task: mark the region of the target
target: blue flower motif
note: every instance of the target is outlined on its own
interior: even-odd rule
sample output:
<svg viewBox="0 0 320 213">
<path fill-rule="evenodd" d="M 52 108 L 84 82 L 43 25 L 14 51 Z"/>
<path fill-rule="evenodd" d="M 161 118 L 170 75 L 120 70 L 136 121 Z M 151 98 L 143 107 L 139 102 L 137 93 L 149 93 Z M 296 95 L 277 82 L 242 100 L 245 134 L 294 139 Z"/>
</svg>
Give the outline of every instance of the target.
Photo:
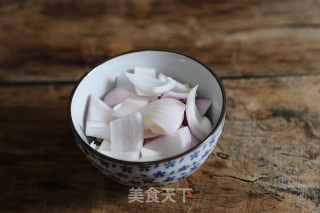
<svg viewBox="0 0 320 213">
<path fill-rule="evenodd" d="M 157 164 L 153 167 L 155 168 L 159 167 L 159 164 Z"/>
<path fill-rule="evenodd" d="M 203 151 L 206 147 L 206 144 L 205 144 L 202 149 Z"/>
<path fill-rule="evenodd" d="M 175 179 L 175 176 L 170 176 L 168 177 L 163 181 L 167 182 L 171 181 Z"/>
<path fill-rule="evenodd" d="M 196 151 L 191 155 L 190 156 L 190 160 L 193 160 L 197 158 L 199 154 L 200 151 Z"/>
<path fill-rule="evenodd" d="M 187 177 L 189 175 L 184 175 L 182 176 L 181 176 L 177 179 L 178 181 L 183 179 Z"/>
<path fill-rule="evenodd" d="M 198 168 L 199 167 L 199 163 L 194 162 L 193 165 L 193 166 L 194 167 L 190 168 L 190 172 L 192 172 Z"/>
<path fill-rule="evenodd" d="M 154 179 L 142 179 L 143 183 L 153 183 L 154 181 Z"/>
<path fill-rule="evenodd" d="M 158 171 L 152 175 L 154 175 L 154 177 L 163 177 L 164 176 L 166 172 L 164 171 Z"/>
<path fill-rule="evenodd" d="M 184 157 L 182 157 L 179 161 L 180 164 L 184 159 Z"/>
<path fill-rule="evenodd" d="M 100 170 L 104 170 L 102 171 L 106 170 L 94 161 L 92 161 L 93 165 Z"/>
<path fill-rule="evenodd" d="M 140 171 L 149 171 L 151 166 L 152 165 L 140 165 L 139 167 Z"/>
<path fill-rule="evenodd" d="M 206 152 L 202 155 L 201 159 L 202 159 L 208 155 L 210 151 L 211 150 L 206 150 Z"/>
<path fill-rule="evenodd" d="M 130 183 L 140 185 L 141 183 L 139 181 L 131 180 Z"/>
<path fill-rule="evenodd" d="M 175 174 L 173 173 L 176 171 L 172 170 L 174 171 L 171 171 L 169 175 Z"/>
<path fill-rule="evenodd" d="M 210 142 L 210 147 L 212 147 L 216 140 L 216 136 L 214 136 L 214 137 Z"/>
<path fill-rule="evenodd" d="M 103 160 L 104 159 L 99 159 L 100 163 L 101 164 L 107 168 L 109 168 L 109 163 Z"/>
<path fill-rule="evenodd" d="M 164 165 L 166 169 L 171 168 L 169 167 L 174 167 L 175 165 L 175 161 L 170 161 L 164 164 Z"/>
<path fill-rule="evenodd" d="M 188 173 L 184 172 L 180 174 L 181 177 L 184 176 L 188 175 Z"/>
<path fill-rule="evenodd" d="M 132 168 L 126 165 L 122 165 L 120 168 L 122 169 L 122 172 L 126 173 L 124 172 L 131 173 L 132 173 Z"/>
<path fill-rule="evenodd" d="M 189 165 L 183 165 L 182 167 L 178 169 L 179 172 L 183 171 L 189 167 Z"/>
<path fill-rule="evenodd" d="M 117 173 L 118 178 L 119 177 L 128 178 L 128 176 L 122 173 Z"/>
</svg>

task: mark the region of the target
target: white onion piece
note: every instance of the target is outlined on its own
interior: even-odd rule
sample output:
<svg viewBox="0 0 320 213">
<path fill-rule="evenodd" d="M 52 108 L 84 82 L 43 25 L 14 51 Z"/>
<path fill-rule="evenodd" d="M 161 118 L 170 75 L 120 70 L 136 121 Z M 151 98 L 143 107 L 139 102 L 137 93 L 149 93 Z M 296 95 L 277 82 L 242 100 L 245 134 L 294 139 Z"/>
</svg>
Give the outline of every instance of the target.
<svg viewBox="0 0 320 213">
<path fill-rule="evenodd" d="M 106 140 L 103 140 L 101 144 L 98 149 L 98 151 L 110 151 L 111 149 L 111 145 L 110 141 Z"/>
<path fill-rule="evenodd" d="M 166 82 L 167 80 L 167 76 L 161 73 L 159 73 L 158 78 L 160 81 Z"/>
<path fill-rule="evenodd" d="M 88 120 L 86 124 L 86 135 L 89 136 L 94 137 L 101 138 L 105 139 L 110 140 L 110 127 L 109 122 L 96 121 L 92 121 Z"/>
<path fill-rule="evenodd" d="M 195 86 L 195 87 L 190 90 L 187 100 L 186 113 L 187 120 L 191 131 L 196 138 L 200 140 L 204 140 L 205 136 L 206 138 L 212 129 L 212 128 L 210 120 L 206 117 L 201 115 L 198 111 L 195 102 L 196 90 L 197 92 L 198 85 Z"/>
<path fill-rule="evenodd" d="M 143 133 L 144 133 L 142 116 L 141 112 L 137 112 L 128 116 L 117 119 L 110 122 L 111 140 L 111 151 L 115 153 L 132 152 L 136 152 L 140 153 L 140 150 L 143 144 Z"/>
<path fill-rule="evenodd" d="M 141 96 L 152 96 L 159 95 L 164 92 L 168 91 L 174 87 L 173 83 L 168 81 L 164 82 L 159 80 L 155 78 L 150 75 L 136 74 L 129 73 L 127 72 L 126 74 L 129 79 L 134 86 L 137 94 Z"/>
<path fill-rule="evenodd" d="M 93 142 L 91 142 L 90 144 L 90 148 L 91 146 L 92 148 L 97 150 L 99 147 L 100 146 L 98 146 Z"/>
<path fill-rule="evenodd" d="M 144 139 L 148 139 L 153 138 L 158 136 L 160 135 L 152 132 L 153 131 L 146 129 L 148 130 L 144 130 Z"/>
<path fill-rule="evenodd" d="M 201 142 L 196 138 L 196 137 L 191 134 L 191 147 L 190 145 L 191 148 L 195 146 Z"/>
<path fill-rule="evenodd" d="M 212 102 L 210 99 L 197 99 L 195 100 L 197 108 L 200 114 L 203 115 L 206 113 L 210 106 L 211 106 Z"/>
<path fill-rule="evenodd" d="M 190 91 L 190 87 L 186 84 L 182 84 L 182 83 L 170 77 L 167 77 L 168 82 L 169 81 L 171 81 L 175 82 L 175 85 L 173 89 L 172 90 L 172 91 L 177 92 L 188 92 Z"/>
<path fill-rule="evenodd" d="M 149 102 L 148 98 L 136 97 L 134 98 L 128 98 L 124 100 L 124 101 L 117 105 L 113 108 L 114 112 L 113 111 L 113 116 L 118 117 L 123 117 L 129 115 L 138 111 L 148 104 Z"/>
<path fill-rule="evenodd" d="M 101 100 L 98 98 L 92 95 L 89 95 L 89 99 L 87 113 L 86 120 L 89 121 L 101 121 L 106 122 L 111 120 L 115 117 L 112 116 L 113 111 L 112 108 L 111 108 Z"/>
<path fill-rule="evenodd" d="M 98 98 L 90 94 L 89 98 L 88 109 L 86 119 L 85 132 L 86 136 L 90 136 L 94 137 L 107 139 L 110 138 L 110 134 L 108 122 L 113 119 L 114 119 L 113 112 L 111 108 Z"/>
<path fill-rule="evenodd" d="M 145 162 L 149 161 L 153 161 L 160 160 L 164 158 L 166 158 L 160 155 L 154 155 L 154 156 L 146 158 L 147 157 L 141 157 L 137 160 L 140 161 Z M 143 150 L 143 147 L 142 148 Z"/>
<path fill-rule="evenodd" d="M 121 74 L 122 75 L 117 76 L 116 85 L 116 87 L 121 87 L 130 85 L 131 87 L 132 85 L 130 81 L 126 75 L 125 72 Z"/>
<path fill-rule="evenodd" d="M 108 92 L 104 98 L 103 99 L 104 102 L 108 105 L 112 107 L 113 107 L 118 104 L 125 100 L 126 98 L 131 97 L 136 97 L 135 93 L 134 88 L 133 86 L 123 86 L 121 87 L 117 87 Z"/>
<path fill-rule="evenodd" d="M 142 147 L 141 150 L 141 157 L 146 159 L 149 158 L 159 157 L 160 158 L 162 157 L 160 152 L 156 150 L 153 150 L 149 148 Z"/>
<path fill-rule="evenodd" d="M 186 100 L 188 96 L 188 93 L 181 93 L 170 91 L 166 92 L 160 97 L 163 98 L 172 98 L 180 100 Z"/>
<path fill-rule="evenodd" d="M 154 102 L 152 101 L 158 100 L 158 96 L 157 95 L 155 96 L 139 96 L 142 97 L 146 98 L 150 101 L 148 102 Z"/>
<path fill-rule="evenodd" d="M 155 68 L 139 67 L 135 67 L 134 69 L 134 73 L 137 74 L 149 75 L 153 77 L 154 78 L 156 78 L 156 70 Z"/>
<path fill-rule="evenodd" d="M 152 90 L 154 94 L 162 94 L 172 89 L 176 86 L 176 83 L 173 81 L 169 79 L 169 80 L 162 85 L 161 86 L 153 87 Z"/>
<path fill-rule="evenodd" d="M 187 150 L 191 147 L 191 135 L 190 131 L 188 127 L 183 127 L 176 131 L 175 133 L 164 136 L 159 137 L 153 141 L 149 143 L 144 145 L 144 146 L 141 150 L 141 156 L 144 158 L 148 158 L 156 156 L 160 156 L 164 158 L 172 156 L 183 152 Z"/>
<path fill-rule="evenodd" d="M 152 132 L 160 134 L 169 134 L 175 132 L 181 125 L 184 117 L 185 105 L 181 102 L 175 99 L 167 98 L 163 98 L 165 99 L 160 99 L 153 102 L 148 105 L 143 109 L 144 119 L 144 123 L 145 127 L 151 130 Z"/>
<path fill-rule="evenodd" d="M 140 155 L 140 152 L 129 152 L 117 153 L 111 152 L 111 143 L 108 141 L 104 140 L 101 144 L 99 148 L 98 149 L 99 152 L 107 156 L 117 159 L 123 160 L 134 161 L 138 159 Z"/>
</svg>

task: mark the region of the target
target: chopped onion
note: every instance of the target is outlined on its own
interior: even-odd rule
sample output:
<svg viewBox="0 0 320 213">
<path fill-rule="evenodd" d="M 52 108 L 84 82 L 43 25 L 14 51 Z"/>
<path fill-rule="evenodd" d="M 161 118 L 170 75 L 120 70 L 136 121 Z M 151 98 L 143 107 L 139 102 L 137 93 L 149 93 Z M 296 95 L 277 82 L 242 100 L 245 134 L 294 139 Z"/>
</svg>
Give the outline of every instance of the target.
<svg viewBox="0 0 320 213">
<path fill-rule="evenodd" d="M 86 136 L 94 137 L 102 141 L 100 147 L 93 142 L 89 145 L 103 154 L 116 159 L 131 161 L 146 161 L 157 160 L 179 154 L 199 144 L 210 132 L 212 128 L 210 120 L 203 115 L 207 112 L 212 103 L 212 100 L 202 99 L 195 99 L 197 94 L 198 85 L 191 89 L 188 84 L 184 84 L 176 80 L 161 73 L 157 76 L 155 68 L 135 67 L 133 73 L 125 72 L 117 77 L 116 87 L 109 91 L 102 100 L 91 95 L 89 97 L 86 116 L 85 131 Z"/>
<path fill-rule="evenodd" d="M 99 147 L 100 146 L 98 146 L 93 142 L 91 142 L 90 144 L 90 148 L 91 146 L 92 148 L 97 150 Z"/>
<path fill-rule="evenodd" d="M 154 68 L 138 67 L 135 67 L 134 69 L 134 73 L 137 74 L 149 75 L 153 77 L 154 78 L 156 78 L 156 69 Z"/>
<path fill-rule="evenodd" d="M 124 101 L 117 105 L 113 108 L 114 110 L 113 116 L 118 117 L 123 117 L 129 115 L 138 111 L 148 104 L 149 102 L 150 101 L 146 98 L 138 97 L 133 98 L 132 96 L 132 98 L 128 98 L 124 100 Z"/>
<path fill-rule="evenodd" d="M 86 126 L 86 135 L 89 136 L 94 137 L 101 138 L 105 139 L 110 140 L 110 127 L 109 122 L 95 121 L 87 121 Z"/>
<path fill-rule="evenodd" d="M 142 147 L 141 150 L 141 157 L 143 158 L 147 158 L 145 159 L 150 158 L 157 157 L 161 158 L 162 157 L 160 152 L 153 150 L 149 148 Z"/>
<path fill-rule="evenodd" d="M 111 145 L 110 141 L 106 140 L 103 140 L 101 144 L 98 149 L 98 151 L 110 151 L 111 149 Z"/>
<path fill-rule="evenodd" d="M 102 153 L 103 154 L 116 159 L 126 160 L 130 161 L 134 161 L 138 159 L 140 155 L 140 152 L 131 152 L 115 153 L 111 151 L 111 143 L 108 141 L 104 140 L 98 149 L 98 151 Z"/>
<path fill-rule="evenodd" d="M 153 132 L 159 134 L 169 134 L 175 132 L 181 125 L 183 120 L 185 108 L 185 104 L 175 99 L 167 98 L 163 98 L 165 99 L 160 99 L 153 102 L 146 106 L 143 110 L 144 119 L 144 123 L 145 127 L 149 129 Z"/>
<path fill-rule="evenodd" d="M 162 98 L 173 98 L 179 100 L 186 100 L 188 96 L 188 93 L 187 92 L 183 93 L 179 92 L 168 91 L 164 93 L 161 97 Z"/>
<path fill-rule="evenodd" d="M 191 135 L 190 131 L 188 127 L 185 127 L 181 128 L 177 131 L 175 133 L 164 136 L 159 137 L 153 141 L 149 143 L 144 145 L 144 146 L 141 150 L 141 156 L 144 158 L 148 158 L 156 156 L 169 157 L 183 152 L 190 148 L 191 144 Z"/>
<path fill-rule="evenodd" d="M 167 76 L 161 73 L 159 73 L 158 78 L 160 81 L 166 82 L 167 80 Z"/>
<path fill-rule="evenodd" d="M 177 92 L 188 92 L 190 91 L 190 87 L 186 84 L 182 84 L 182 83 L 170 77 L 167 77 L 168 82 L 169 81 L 173 81 L 175 84 L 174 89 L 173 87 L 172 91 Z"/>
<path fill-rule="evenodd" d="M 86 120 L 89 121 L 101 121 L 106 122 L 111 120 L 114 118 L 112 114 L 113 113 L 113 109 L 112 109 L 100 99 L 92 95 L 89 95 L 88 109 L 87 114 Z"/>
<path fill-rule="evenodd" d="M 137 112 L 128 116 L 117 119 L 110 122 L 111 142 L 111 151 L 115 153 L 132 152 L 140 152 L 140 150 L 143 144 L 143 133 L 144 133 L 142 116 L 141 112 Z"/>
<path fill-rule="evenodd" d="M 146 129 L 148 130 L 144 130 L 144 139 L 148 139 L 153 138 L 158 136 L 160 135 L 152 132 L 153 131 Z"/>
<path fill-rule="evenodd" d="M 109 126 L 108 122 L 113 119 L 114 119 L 113 112 L 111 108 L 98 98 L 90 94 L 89 98 L 88 109 L 86 118 L 85 133 L 88 136 L 90 136 L 99 138 L 110 139 L 110 133 Z"/>
<path fill-rule="evenodd" d="M 190 148 L 194 147 L 195 146 L 201 142 L 196 138 L 196 137 L 191 134 L 191 144 Z"/>
<path fill-rule="evenodd" d="M 123 87 L 118 87 L 113 89 L 107 93 L 103 100 L 106 104 L 112 107 L 120 103 L 126 99 L 130 97 L 136 97 L 137 95 L 135 94 L 134 87 L 132 86 L 121 86 Z"/>
<path fill-rule="evenodd" d="M 196 138 L 200 140 L 202 140 L 206 137 L 207 137 L 210 132 L 212 128 L 210 120 L 206 117 L 202 116 L 201 115 L 198 111 L 195 102 L 195 98 L 198 85 L 195 86 L 195 87 L 190 90 L 187 100 L 186 113 L 187 120 L 191 131 Z"/>
<path fill-rule="evenodd" d="M 128 78 L 135 87 L 136 93 L 141 96 L 152 96 L 159 95 L 167 91 L 168 91 L 174 87 L 174 83 L 172 81 L 168 81 L 164 82 L 159 80 L 155 78 L 150 75 L 136 74 L 129 73 L 127 72 L 126 74 Z"/>
<path fill-rule="evenodd" d="M 208 99 L 197 99 L 195 100 L 197 108 L 200 114 L 203 115 L 205 114 L 211 105 L 212 103 L 212 101 Z"/>
<path fill-rule="evenodd" d="M 166 83 L 160 86 L 154 87 L 152 88 L 152 92 L 155 94 L 162 94 L 172 89 L 176 86 L 176 83 L 173 81 L 169 79 L 167 82 L 164 82 Z"/>
</svg>

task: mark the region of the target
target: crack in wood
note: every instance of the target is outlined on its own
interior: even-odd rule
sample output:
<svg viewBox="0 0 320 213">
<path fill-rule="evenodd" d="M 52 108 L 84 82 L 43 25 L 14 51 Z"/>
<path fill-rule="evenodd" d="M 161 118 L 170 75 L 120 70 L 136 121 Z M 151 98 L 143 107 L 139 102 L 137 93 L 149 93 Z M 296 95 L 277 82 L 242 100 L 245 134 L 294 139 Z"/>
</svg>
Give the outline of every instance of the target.
<svg viewBox="0 0 320 213">
<path fill-rule="evenodd" d="M 315 135 L 313 132 L 312 127 L 320 128 L 320 124 L 318 120 L 316 119 L 314 119 L 309 123 L 308 119 L 304 118 L 309 115 L 307 110 L 300 111 L 291 109 L 287 109 L 283 107 L 279 107 L 281 108 L 273 108 L 269 111 L 271 111 L 271 115 L 268 116 L 264 119 L 266 120 L 272 118 L 276 118 L 281 117 L 285 119 L 287 123 L 291 123 L 291 120 L 295 118 L 299 120 L 303 125 L 303 128 L 305 132 L 306 136 L 307 136 L 312 139 L 315 139 L 320 140 L 320 137 Z M 310 125 L 311 122 L 312 126 Z"/>
<path fill-rule="evenodd" d="M 273 178 L 264 177 L 260 177 L 256 179 L 252 180 L 237 177 L 230 175 L 223 175 L 209 174 L 209 173 L 205 171 L 202 173 L 212 177 L 225 178 L 230 178 L 244 182 L 252 184 L 254 184 L 265 193 L 270 195 L 279 201 L 281 201 L 285 200 L 285 196 L 280 195 L 278 192 L 280 192 L 302 197 L 315 203 L 316 204 L 320 204 L 320 188 L 313 187 L 305 188 L 301 188 L 297 187 L 293 188 L 285 187 L 287 188 L 281 187 L 279 187 L 271 185 L 266 185 L 255 183 L 260 181 L 268 183 L 273 182 L 278 179 L 283 177 L 277 176 Z"/>
</svg>

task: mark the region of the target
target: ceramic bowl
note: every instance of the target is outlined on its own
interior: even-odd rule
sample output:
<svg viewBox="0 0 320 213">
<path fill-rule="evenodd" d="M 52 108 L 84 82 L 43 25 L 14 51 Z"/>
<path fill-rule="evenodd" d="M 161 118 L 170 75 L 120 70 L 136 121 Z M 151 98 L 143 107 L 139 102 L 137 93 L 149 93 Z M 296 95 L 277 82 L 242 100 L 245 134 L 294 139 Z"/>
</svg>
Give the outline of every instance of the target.
<svg viewBox="0 0 320 213">
<path fill-rule="evenodd" d="M 206 66 L 197 60 L 189 56 L 171 51 L 161 50 L 142 50 L 130 52 L 115 56 L 92 70 L 84 74 L 74 87 L 69 99 L 68 114 L 73 132 L 75 136 L 77 144 L 88 159 L 95 167 L 108 177 L 115 181 L 126 185 L 137 186 L 159 186 L 169 184 L 184 179 L 201 166 L 212 152 L 223 129 L 226 106 L 226 98 L 223 86 L 217 75 Z M 132 162 L 111 158 L 100 153 L 88 145 L 88 140 L 84 134 L 83 129 L 87 98 L 89 94 L 93 94 L 98 97 L 103 97 L 107 91 L 114 87 L 116 77 L 128 70 L 132 70 L 136 66 L 143 67 L 151 67 L 156 68 L 157 72 L 170 76 L 180 81 L 194 85 L 199 84 L 198 93 L 198 97 L 212 99 L 213 103 L 206 115 L 211 119 L 214 128 L 206 138 L 193 148 L 175 156 L 155 161 L 145 162 Z"/>
</svg>

